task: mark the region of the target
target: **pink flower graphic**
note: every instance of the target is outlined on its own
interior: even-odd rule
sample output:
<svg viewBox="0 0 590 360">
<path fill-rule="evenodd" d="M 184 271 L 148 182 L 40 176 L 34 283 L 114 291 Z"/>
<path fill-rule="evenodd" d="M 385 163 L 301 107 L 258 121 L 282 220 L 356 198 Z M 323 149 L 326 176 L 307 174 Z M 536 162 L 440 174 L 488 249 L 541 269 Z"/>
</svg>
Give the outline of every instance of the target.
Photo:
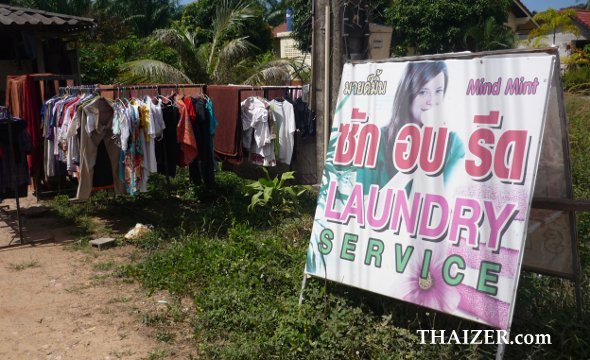
<svg viewBox="0 0 590 360">
<path fill-rule="evenodd" d="M 425 279 L 421 277 L 422 270 L 424 259 L 428 260 L 423 251 L 421 254 L 415 253 L 411 259 L 406 271 L 409 275 L 404 278 L 399 285 L 399 290 L 403 299 L 409 302 L 437 310 L 447 313 L 452 313 L 457 309 L 461 299 L 461 296 L 457 288 L 446 284 L 443 279 L 442 270 L 444 258 L 439 255 L 440 251 L 432 251 L 432 253 L 429 270 Z M 416 248 L 416 251 L 421 251 Z M 419 257 L 413 257 L 419 255 Z"/>
</svg>

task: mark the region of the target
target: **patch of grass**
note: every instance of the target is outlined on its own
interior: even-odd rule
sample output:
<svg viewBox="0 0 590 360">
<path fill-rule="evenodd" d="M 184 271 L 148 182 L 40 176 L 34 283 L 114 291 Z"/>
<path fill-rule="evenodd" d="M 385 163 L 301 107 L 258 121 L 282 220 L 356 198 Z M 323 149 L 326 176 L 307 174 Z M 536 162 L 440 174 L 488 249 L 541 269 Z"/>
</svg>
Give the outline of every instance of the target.
<svg viewBox="0 0 590 360">
<path fill-rule="evenodd" d="M 168 331 L 161 330 L 156 333 L 155 337 L 158 341 L 166 343 L 170 343 L 175 338 L 174 334 Z"/>
<path fill-rule="evenodd" d="M 153 349 L 149 354 L 147 360 L 158 360 L 167 358 L 173 354 L 169 351 L 164 349 Z"/>
<path fill-rule="evenodd" d="M 570 155 L 575 196 L 580 199 L 590 199 L 590 156 L 588 156 L 588 150 L 590 147 L 590 102 L 587 96 L 575 96 L 571 95 L 566 97 L 566 106 L 568 118 L 570 145 Z"/>
<path fill-rule="evenodd" d="M 147 313 L 147 312 L 142 314 L 142 323 L 147 326 L 155 326 L 165 324 L 167 323 L 167 318 L 165 314 L 161 313 Z"/>
<path fill-rule="evenodd" d="M 105 261 L 107 262 L 103 262 L 92 264 L 92 269 L 98 271 L 107 271 L 111 270 L 115 267 L 115 263 L 112 261 Z"/>
<path fill-rule="evenodd" d="M 38 260 L 32 260 L 34 259 L 26 261 L 19 263 L 10 263 L 8 267 L 10 270 L 17 271 L 21 271 L 27 269 L 33 268 L 37 268 L 41 267 L 41 265 Z"/>
<path fill-rule="evenodd" d="M 93 283 L 93 285 L 99 285 L 104 284 L 112 277 L 108 274 L 96 274 L 91 277 L 91 279 Z"/>
<path fill-rule="evenodd" d="M 77 285 L 67 288 L 64 289 L 65 291 L 69 293 L 80 294 L 84 293 L 84 290 L 91 288 L 95 285 L 89 283 L 87 284 L 83 284 Z"/>
<path fill-rule="evenodd" d="M 123 351 L 112 351 L 108 354 L 116 358 L 123 358 L 132 356 L 134 353 L 134 352 L 130 350 L 127 350 Z"/>
<path fill-rule="evenodd" d="M 127 303 L 131 300 L 126 296 L 120 296 L 113 298 L 107 301 L 107 304 L 122 303 Z"/>
</svg>

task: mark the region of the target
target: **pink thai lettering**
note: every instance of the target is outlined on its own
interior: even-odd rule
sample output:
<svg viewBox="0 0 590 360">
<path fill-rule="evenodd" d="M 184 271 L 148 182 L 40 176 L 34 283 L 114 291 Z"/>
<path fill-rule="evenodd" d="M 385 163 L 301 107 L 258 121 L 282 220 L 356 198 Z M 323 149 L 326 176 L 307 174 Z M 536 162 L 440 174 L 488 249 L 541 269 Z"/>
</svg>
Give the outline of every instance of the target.
<svg viewBox="0 0 590 360">
<path fill-rule="evenodd" d="M 507 182 L 520 183 L 524 183 L 525 173 L 525 169 L 529 146 L 529 138 L 527 130 L 508 130 L 502 134 L 496 146 L 496 153 L 494 159 L 494 172 L 499 178 Z"/>
<path fill-rule="evenodd" d="M 358 131 L 359 125 L 358 123 L 350 124 L 351 123 L 340 124 L 340 134 L 338 138 L 334 160 L 334 163 L 338 165 L 349 165 L 353 162 L 354 155 L 356 148 L 356 135 Z"/>
<path fill-rule="evenodd" d="M 345 123 L 340 125 L 340 134 L 338 138 L 334 160 L 334 164 L 348 166 L 352 164 L 357 167 L 362 167 L 375 168 L 380 139 L 380 131 L 378 126 L 374 124 Z"/>
<path fill-rule="evenodd" d="M 493 175 L 503 182 L 519 184 L 523 184 L 526 176 L 526 168 L 530 139 L 526 130 L 510 130 L 504 131 L 496 141 L 496 137 L 493 131 L 486 128 L 474 130 L 468 142 L 468 148 L 470 152 L 476 159 L 467 159 L 465 162 L 465 170 L 475 181 L 484 181 L 488 179 Z"/>
<path fill-rule="evenodd" d="M 468 149 L 479 161 L 469 159 L 465 161 L 465 170 L 474 180 L 481 181 L 485 181 L 491 176 L 492 172 L 493 155 L 491 151 L 486 145 L 490 146 L 494 144 L 494 134 L 492 130 L 484 128 L 473 131 L 468 143 Z"/>
<path fill-rule="evenodd" d="M 402 127 L 398 133 L 394 147 L 393 154 L 394 165 L 398 171 L 408 174 L 414 172 L 419 166 L 427 176 L 438 176 L 442 171 L 446 157 L 447 148 L 449 137 L 448 129 L 443 127 L 436 129 L 432 127 L 424 127 L 422 128 L 415 124 L 407 124 Z"/>
<path fill-rule="evenodd" d="M 427 175 L 434 176 L 438 175 L 442 172 L 449 138 L 447 128 L 440 128 L 439 131 L 435 131 L 433 127 L 424 127 L 424 138 L 422 148 L 420 155 L 420 167 Z"/>
</svg>

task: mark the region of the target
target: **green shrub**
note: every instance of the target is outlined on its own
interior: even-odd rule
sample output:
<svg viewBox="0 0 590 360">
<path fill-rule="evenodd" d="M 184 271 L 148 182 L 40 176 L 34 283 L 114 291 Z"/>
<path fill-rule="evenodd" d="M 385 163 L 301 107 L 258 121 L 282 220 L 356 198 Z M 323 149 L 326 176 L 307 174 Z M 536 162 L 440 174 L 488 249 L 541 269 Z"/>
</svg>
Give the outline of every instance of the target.
<svg viewBox="0 0 590 360">
<path fill-rule="evenodd" d="M 246 194 L 251 196 L 251 201 L 248 210 L 253 210 L 256 208 L 266 208 L 269 210 L 268 214 L 271 219 L 276 219 L 277 215 L 288 215 L 292 214 L 296 211 L 298 203 L 298 198 L 311 189 L 311 187 L 304 185 L 287 185 L 287 181 L 295 179 L 293 171 L 282 173 L 279 181 L 278 177 L 271 179 L 267 169 L 263 167 L 263 170 L 266 176 L 255 182 L 246 185 Z"/>
<path fill-rule="evenodd" d="M 590 66 L 583 66 L 569 70 L 564 74 L 563 79 L 563 83 L 564 89 L 571 92 L 582 93 L 587 93 L 590 89 Z"/>
</svg>

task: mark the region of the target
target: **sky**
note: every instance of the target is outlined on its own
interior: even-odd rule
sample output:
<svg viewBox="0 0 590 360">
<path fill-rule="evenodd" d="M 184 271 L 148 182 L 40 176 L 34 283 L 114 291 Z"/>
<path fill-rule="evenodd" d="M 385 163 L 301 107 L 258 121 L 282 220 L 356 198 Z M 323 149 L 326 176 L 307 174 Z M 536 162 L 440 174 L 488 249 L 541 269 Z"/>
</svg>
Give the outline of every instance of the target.
<svg viewBox="0 0 590 360">
<path fill-rule="evenodd" d="M 573 5 L 586 3 L 586 0 L 577 0 L 579 1 L 573 0 L 521 0 L 531 12 L 534 11 L 538 12 L 543 11 L 550 7 L 558 9 Z"/>
</svg>

